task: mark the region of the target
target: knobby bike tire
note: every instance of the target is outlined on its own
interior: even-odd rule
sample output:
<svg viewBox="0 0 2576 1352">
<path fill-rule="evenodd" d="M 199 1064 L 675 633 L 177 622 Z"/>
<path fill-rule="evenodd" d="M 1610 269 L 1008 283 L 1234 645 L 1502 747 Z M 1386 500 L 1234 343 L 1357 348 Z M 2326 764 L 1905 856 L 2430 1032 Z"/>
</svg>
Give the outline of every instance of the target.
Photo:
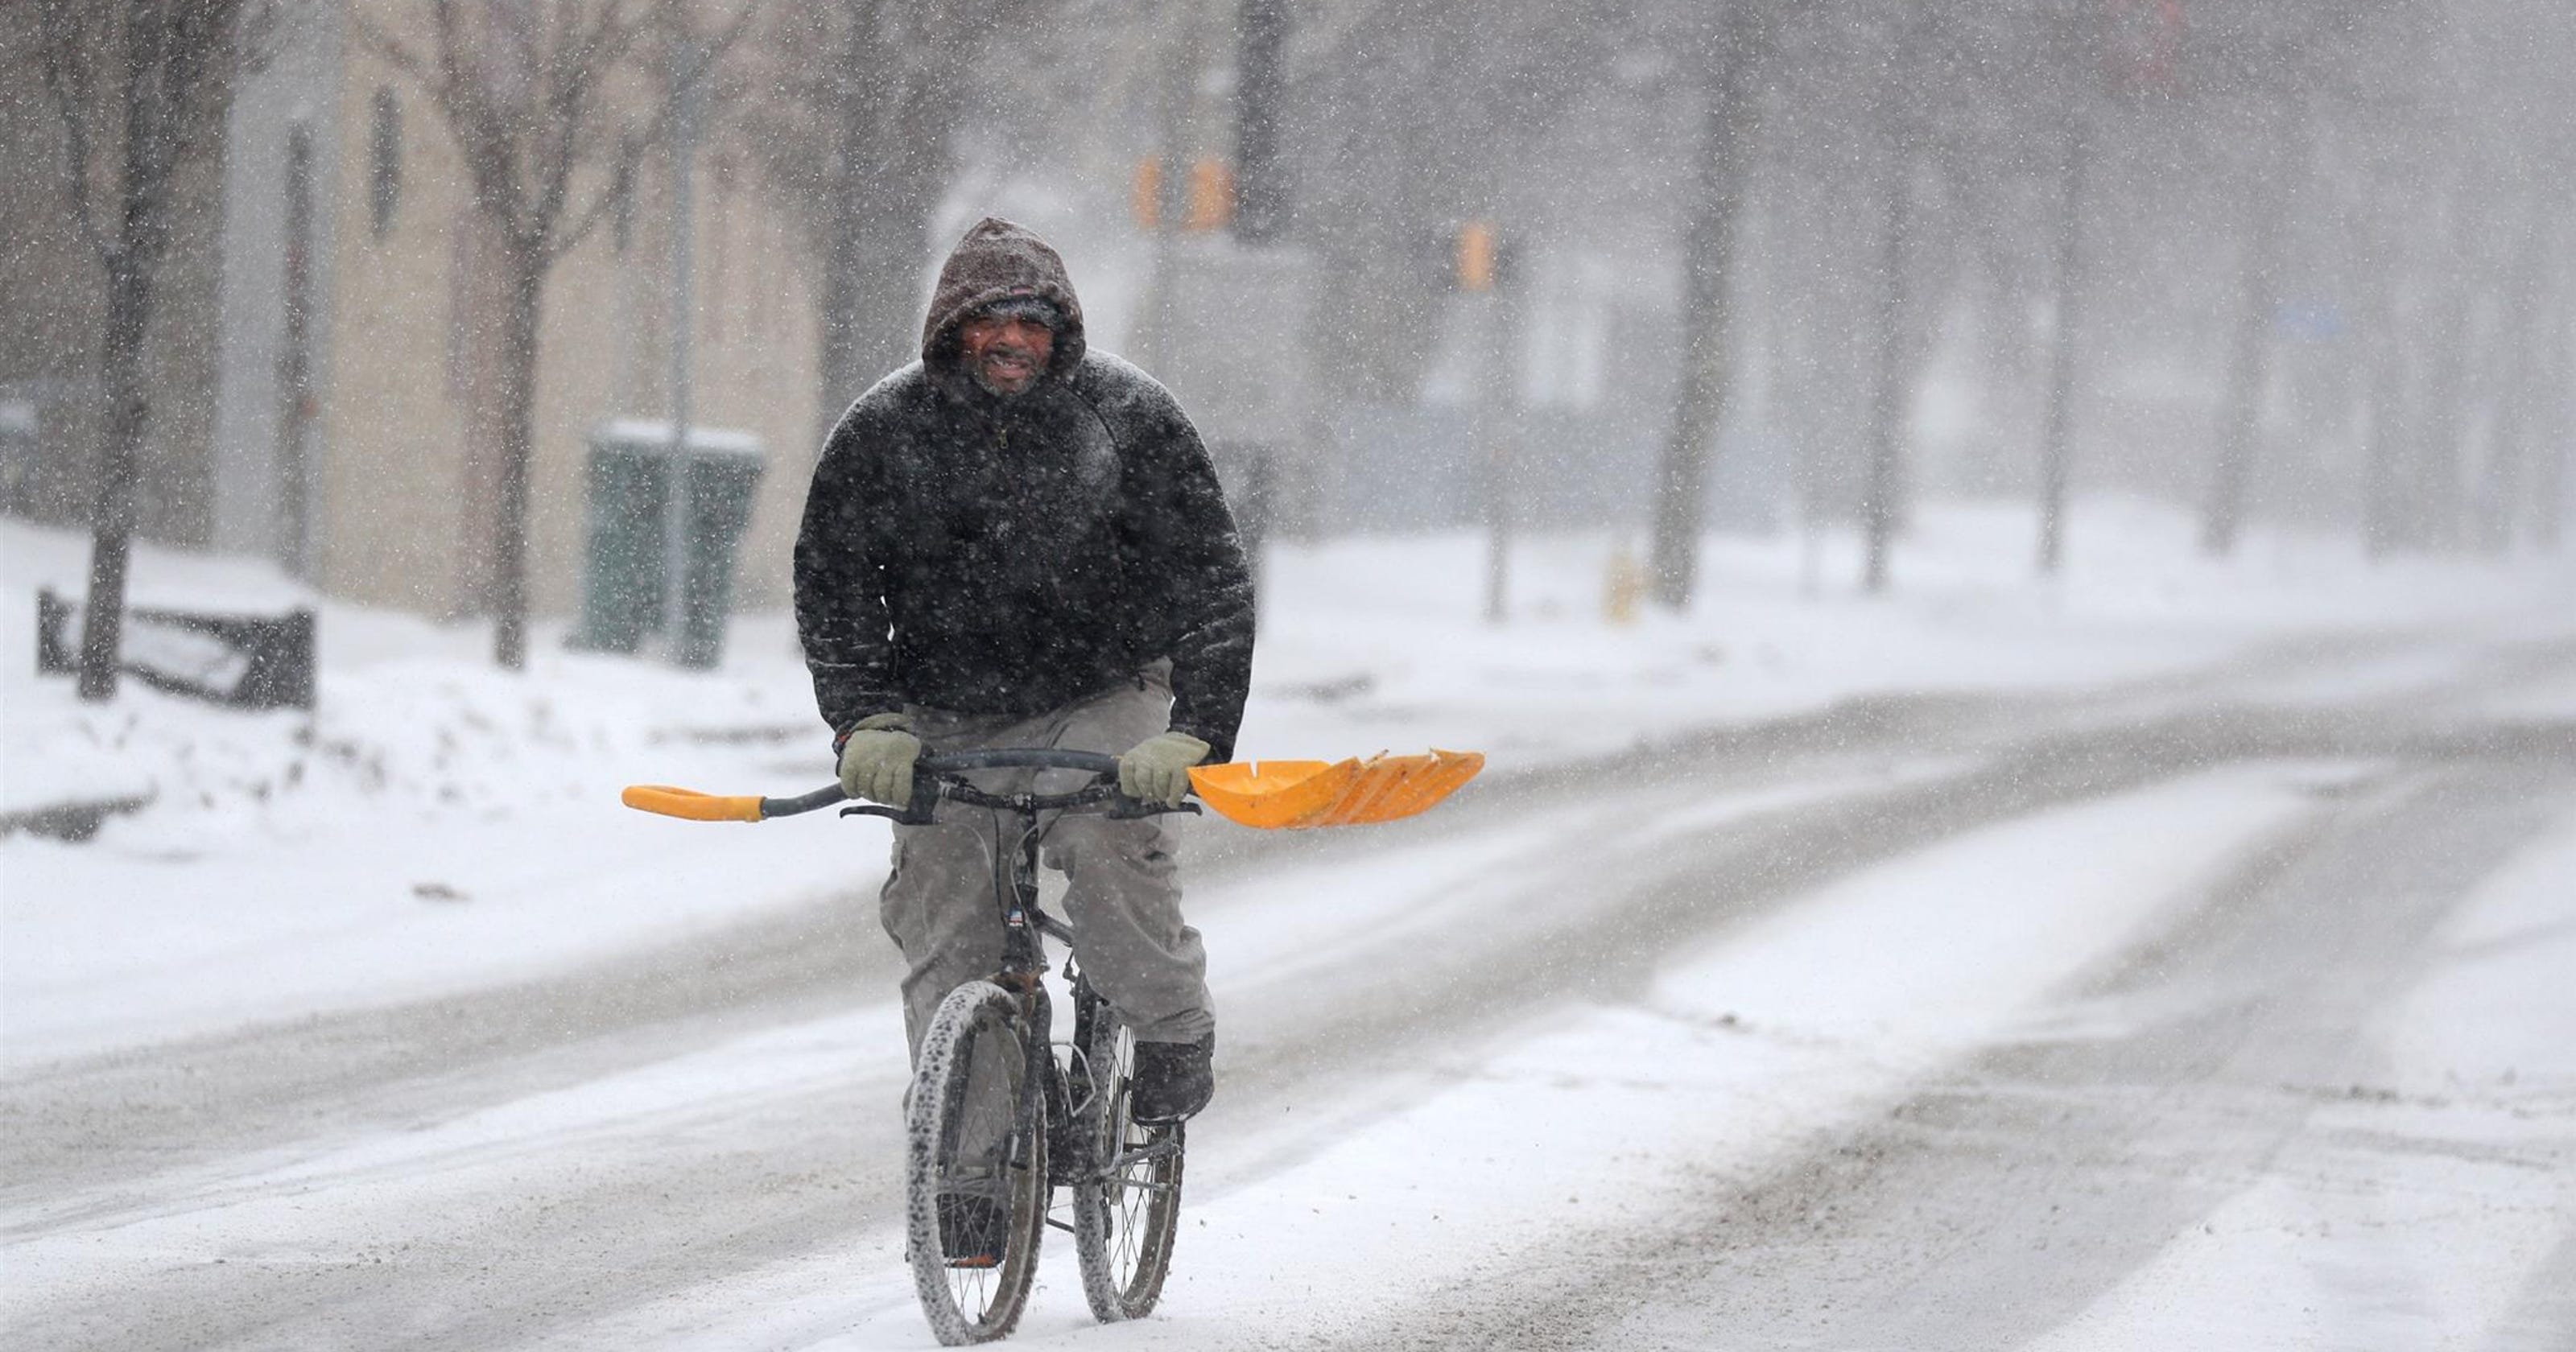
<svg viewBox="0 0 2576 1352">
<path fill-rule="evenodd" d="M 907 1256 L 925 1315 L 940 1343 L 954 1347 L 1007 1337 L 1021 1316 L 1036 1271 L 1048 1197 L 1043 1092 L 1028 1079 L 1030 1038 L 1017 999 L 989 981 L 961 985 L 942 1001 L 924 1034 L 907 1103 Z M 1006 1137 L 998 1158 L 983 1162 L 1006 1207 L 1004 1251 L 999 1264 L 981 1268 L 953 1268 L 942 1242 L 939 1195 L 962 1180 L 958 1150 L 970 1078 L 978 1066 L 977 1048 L 987 1048 L 984 1069 L 1007 1065 L 1014 1087 Z"/>
<path fill-rule="evenodd" d="M 1086 1160 L 1074 1187 L 1074 1231 L 1086 1298 L 1095 1317 L 1104 1322 L 1141 1318 L 1154 1309 L 1167 1276 L 1180 1207 L 1183 1162 L 1181 1126 L 1139 1127 L 1128 1115 L 1134 1061 L 1134 1039 L 1110 1007 L 1096 1003 L 1083 1051 L 1090 1089 L 1073 1117 Z"/>
</svg>

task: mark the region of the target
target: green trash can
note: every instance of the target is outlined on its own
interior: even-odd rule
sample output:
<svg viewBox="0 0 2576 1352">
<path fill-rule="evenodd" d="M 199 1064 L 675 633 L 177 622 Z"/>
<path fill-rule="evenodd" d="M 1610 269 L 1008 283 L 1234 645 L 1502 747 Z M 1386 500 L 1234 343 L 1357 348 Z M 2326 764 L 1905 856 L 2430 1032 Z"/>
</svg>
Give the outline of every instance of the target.
<svg viewBox="0 0 2576 1352">
<path fill-rule="evenodd" d="M 588 527 L 582 619 L 572 639 L 575 647 L 596 651 L 636 654 L 648 635 L 663 634 L 667 656 L 677 665 L 707 669 L 720 660 L 738 550 L 766 459 L 759 441 L 747 433 L 694 427 L 675 461 L 668 424 L 621 420 L 604 425 L 591 438 L 588 466 Z M 676 479 L 679 501 L 671 500 Z"/>
</svg>

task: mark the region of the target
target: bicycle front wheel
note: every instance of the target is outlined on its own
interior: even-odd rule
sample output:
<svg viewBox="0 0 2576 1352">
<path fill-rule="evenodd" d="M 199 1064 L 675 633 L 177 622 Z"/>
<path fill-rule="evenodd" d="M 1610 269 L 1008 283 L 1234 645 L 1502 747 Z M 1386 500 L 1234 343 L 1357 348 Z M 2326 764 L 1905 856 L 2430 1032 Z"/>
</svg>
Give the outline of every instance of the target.
<svg viewBox="0 0 2576 1352">
<path fill-rule="evenodd" d="M 1074 1188 L 1074 1229 L 1086 1297 L 1095 1317 L 1106 1323 L 1144 1317 L 1156 1306 L 1168 1271 L 1180 1205 L 1184 1139 L 1182 1125 L 1144 1126 L 1134 1122 L 1129 1109 L 1135 1041 L 1132 1033 L 1105 1002 L 1095 1004 L 1083 1051 L 1090 1089 L 1073 1118 L 1088 1157 Z"/>
<path fill-rule="evenodd" d="M 1023 1017 L 1018 999 L 989 981 L 961 985 L 942 1002 L 923 1037 L 907 1102 L 907 1254 L 925 1316 L 942 1344 L 954 1346 L 995 1340 L 1011 1332 L 1022 1312 L 1036 1269 L 1047 1199 L 1043 1094 L 1031 1080 L 1032 1047 L 1044 1048 Z"/>
</svg>

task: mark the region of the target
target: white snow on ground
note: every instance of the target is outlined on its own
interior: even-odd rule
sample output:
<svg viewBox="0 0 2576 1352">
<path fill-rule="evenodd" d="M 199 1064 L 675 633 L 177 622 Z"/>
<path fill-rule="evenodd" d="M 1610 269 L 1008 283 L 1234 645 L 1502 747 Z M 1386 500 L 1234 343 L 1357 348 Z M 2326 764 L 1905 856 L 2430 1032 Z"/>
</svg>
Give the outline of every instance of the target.
<svg viewBox="0 0 2576 1352">
<path fill-rule="evenodd" d="M 78 536 L 2 522 L 0 539 L 0 812 L 82 798 L 149 797 L 150 806 L 76 847 L 16 836 L 0 844 L 0 1063 L 11 1067 L 185 1034 L 464 989 L 651 945 L 761 909 L 871 888 L 883 863 L 878 827 L 701 827 L 639 817 L 613 805 L 623 784 L 668 781 L 725 792 L 798 792 L 829 778 L 825 740 L 783 615 L 738 620 L 723 669 L 702 675 L 562 650 L 563 625 L 541 626 L 530 672 L 513 677 L 485 664 L 486 632 L 321 600 L 322 706 L 314 715 L 222 712 L 131 686 L 104 710 L 76 703 L 65 678 L 34 676 L 33 589 L 79 593 L 87 546 Z M 1710 540 L 1698 607 L 1614 626 L 1601 613 L 1614 542 L 1604 537 L 1534 537 L 1515 550 L 1510 622 L 1482 621 L 1482 543 L 1466 535 L 1279 544 L 1268 559 L 1263 646 L 1240 755 L 1296 758 L 1442 745 L 1486 750 L 1499 770 L 1603 751 L 1686 727 L 1814 709 L 1856 693 L 2081 686 L 2189 670 L 2297 633 L 2569 630 L 2565 565 L 2410 561 L 2370 570 L 2343 541 L 2278 532 L 2259 534 L 2236 562 L 2201 560 L 2182 514 L 2142 504 L 2099 501 L 2077 513 L 2068 575 L 2046 586 L 2030 581 L 2022 507 L 1927 503 L 1898 557 L 1893 595 L 1859 597 L 1851 537 Z M 135 603 L 271 613 L 312 598 L 266 565 L 144 549 L 134 566 Z"/>
<path fill-rule="evenodd" d="M 887 991 L 853 992 L 857 1011 L 774 1027 L 562 1089 L 548 1090 L 394 1133 L 304 1142 L 262 1155 L 160 1172 L 150 1183 L 151 1211 L 99 1233 L 81 1231 L 15 1244 L 0 1308 L 97 1299 L 143 1269 L 169 1261 L 278 1265 L 375 1253 L 425 1211 L 465 1214 L 479 1198 L 516 1191 L 501 1180 L 629 1161 L 650 1165 L 730 1138 L 773 1101 L 847 1090 L 857 1102 L 892 1104 L 904 1078 L 900 1018 Z M 1460 923 L 1477 896 L 1461 879 L 1491 870 L 1498 859 L 1562 857 L 1569 841 L 1595 830 L 1593 817 L 1566 815 L 1534 833 L 1524 824 L 1440 842 L 1373 863 L 1364 891 L 1329 866 L 1307 866 L 1204 891 L 1193 900 L 1196 916 L 1225 930 L 1211 974 L 1229 1004 L 1277 1022 L 1339 951 L 1386 938 L 1386 926 Z M 1786 808 L 1852 785 L 1824 783 L 1705 797 L 1677 816 L 1698 825 Z M 1257 1135 L 1193 1163 L 1203 1190 L 1275 1148 Z M 851 1271 L 902 1272 L 899 1240 L 890 1232 L 863 1240 L 892 1254 L 863 1260 Z M 1633 794 L 1599 805 L 1598 815 L 1657 810 Z M 1337 892 L 1349 900 L 1331 908 L 1296 903 Z M 824 1328 L 845 1327 L 852 1316 L 837 1306 Z M 41 1220 L 40 1205 L 8 1219 Z M 845 1282 L 817 1279 L 816 1290 L 838 1290 Z M 820 1255 L 786 1267 L 803 1273 Z M 776 1270 L 749 1280 L 781 1281 Z"/>
<path fill-rule="evenodd" d="M 2482 702 L 2482 708 L 2499 717 L 2561 720 L 2576 719 L 2576 679 L 2562 675 L 2554 677 L 2538 677 Z"/>
<path fill-rule="evenodd" d="M 2527 847 L 2484 883 L 2446 926 L 2433 972 L 2379 1020 L 2387 1080 L 2318 1107 L 2291 1147 L 2241 1193 L 2171 1241 L 2161 1253 L 2033 1352 L 2144 1352 L 2183 1347 L 2488 1348 L 2510 1330 L 2497 1327 L 2576 1217 L 2576 1139 L 2567 1125 L 2576 1102 L 2576 1031 L 2565 987 L 2576 966 L 2576 819 L 2553 838 Z"/>
<path fill-rule="evenodd" d="M 1701 952 L 1679 954 L 1637 1005 L 1579 1008 L 1525 1024 L 1492 1051 L 1419 1068 L 1420 1101 L 1355 1123 L 1328 1148 L 1292 1168 L 1239 1181 L 1276 1150 L 1258 1131 L 1191 1145 L 1192 1202 L 1164 1313 L 1145 1323 L 1096 1327 L 1084 1306 L 1067 1245 L 1055 1244 L 1015 1343 L 1176 1349 L 1259 1344 L 1247 1330 L 1297 1330 L 1300 1340 L 1363 1336 L 1385 1326 L 1384 1310 L 1550 1243 L 1545 1198 L 1569 1224 L 1652 1210 L 1678 1174 L 1749 1176 L 1820 1131 L 1879 1111 L 1922 1071 L 1999 1035 L 2051 989 L 2115 952 L 2173 902 L 2185 902 L 2242 848 L 2311 804 L 2303 777 L 2276 766 L 2224 770 L 1983 830 L 1841 881 Z M 564 1335 L 563 1344 L 857 1349 L 922 1347 L 927 1341 L 891 1229 L 840 1252 L 810 1256 Z M 1438 868 L 1388 881 L 1401 897 L 1438 894 Z"/>
<path fill-rule="evenodd" d="M 1875 598 L 1857 592 L 1858 541 L 1841 531 L 1819 540 L 1813 569 L 1798 538 L 1711 537 L 1697 606 L 1684 618 L 1652 610 L 1631 627 L 1601 620 L 1609 561 L 1623 546 L 1601 535 L 1523 540 L 1513 556 L 1511 623 L 1481 624 L 1483 541 L 1475 536 L 1346 540 L 1273 549 L 1256 707 L 1245 736 L 1258 751 L 1373 727 L 1522 758 L 1579 753 L 1688 726 L 1805 711 L 1850 696 L 1888 692 L 2028 690 L 2102 684 L 2187 671 L 2280 639 L 2359 633 L 2576 630 L 2576 575 L 2568 560 L 2528 560 L 2515 567 L 2410 558 L 2373 567 L 2342 539 L 2267 530 L 2231 562 L 2201 556 L 2189 516 L 2147 502 L 2092 501 L 2077 512 L 2069 568 L 2053 583 L 2033 581 L 2025 509 L 2011 504 L 1928 503 L 1896 558 L 1892 592 Z M 1288 696 L 1345 688 L 1366 676 L 1367 691 L 1328 704 Z M 2397 685 L 2429 673 L 2391 670 L 2376 678 Z M 2351 694 L 2340 682 L 2322 681 L 2308 694 Z"/>
<path fill-rule="evenodd" d="M 423 1214 L 469 1215 L 521 1190 L 511 1180 L 716 1151 L 771 1101 L 853 1086 L 872 1101 L 894 1105 L 905 1081 L 901 1015 L 889 999 L 847 1014 L 783 1025 L 564 1089 L 548 1090 L 404 1131 L 274 1150 L 268 1156 L 163 1172 L 150 1181 L 151 1212 L 100 1228 L 15 1244 L 0 1311 L 109 1298 L 138 1272 L 174 1263 L 222 1262 L 279 1267 L 369 1259 L 411 1241 Z M 10 1218 L 16 1223 L 42 1218 L 39 1206 Z"/>
</svg>

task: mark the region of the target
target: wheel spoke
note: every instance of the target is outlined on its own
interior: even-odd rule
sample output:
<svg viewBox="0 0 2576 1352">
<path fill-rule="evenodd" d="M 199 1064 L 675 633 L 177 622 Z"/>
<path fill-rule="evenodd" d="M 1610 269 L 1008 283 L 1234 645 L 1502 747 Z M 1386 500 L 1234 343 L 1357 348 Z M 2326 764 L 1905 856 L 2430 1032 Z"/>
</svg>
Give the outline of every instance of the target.
<svg viewBox="0 0 2576 1352">
<path fill-rule="evenodd" d="M 1085 1170 L 1075 1190 L 1085 1294 L 1096 1316 L 1105 1321 L 1141 1317 L 1153 1310 L 1162 1289 L 1173 1238 L 1173 1217 L 1179 1203 L 1183 1140 L 1178 1128 L 1138 1126 L 1129 1116 L 1135 1041 L 1105 1006 L 1095 1006 L 1088 1059 L 1097 1106 L 1077 1120 L 1084 1140 L 1092 1143 L 1100 1163 Z"/>
</svg>

